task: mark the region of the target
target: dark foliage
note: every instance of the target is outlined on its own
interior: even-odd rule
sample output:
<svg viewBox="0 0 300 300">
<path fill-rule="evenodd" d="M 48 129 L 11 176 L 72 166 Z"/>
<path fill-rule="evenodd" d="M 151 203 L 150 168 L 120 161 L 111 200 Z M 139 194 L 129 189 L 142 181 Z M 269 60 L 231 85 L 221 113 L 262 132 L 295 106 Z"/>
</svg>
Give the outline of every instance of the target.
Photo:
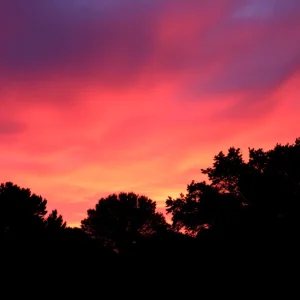
<svg viewBox="0 0 300 300">
<path fill-rule="evenodd" d="M 277 144 L 272 150 L 266 151 L 262 149 L 249 149 L 249 160 L 245 163 L 240 149 L 230 148 L 226 155 L 222 152 L 215 156 L 213 166 L 200 171 L 209 178 L 209 183 L 203 182 L 198 183 L 192 182 L 187 188 L 187 194 L 175 199 L 170 198 L 166 201 L 167 213 L 172 214 L 173 225 L 172 226 L 175 231 L 183 230 L 188 234 L 196 236 L 200 239 L 209 239 L 241 241 L 259 241 L 287 239 L 298 236 L 299 228 L 300 172 L 300 141 L 298 138 L 294 144 L 281 145 Z"/>
<path fill-rule="evenodd" d="M 88 210 L 88 217 L 82 221 L 82 230 L 93 239 L 99 240 L 106 246 L 118 252 L 127 252 L 129 248 L 133 248 L 145 238 L 150 238 L 161 231 L 167 230 L 168 226 L 163 215 L 156 212 L 156 203 L 145 196 L 141 196 L 134 193 L 122 193 L 109 195 L 107 198 L 101 198 L 94 209 Z"/>
</svg>

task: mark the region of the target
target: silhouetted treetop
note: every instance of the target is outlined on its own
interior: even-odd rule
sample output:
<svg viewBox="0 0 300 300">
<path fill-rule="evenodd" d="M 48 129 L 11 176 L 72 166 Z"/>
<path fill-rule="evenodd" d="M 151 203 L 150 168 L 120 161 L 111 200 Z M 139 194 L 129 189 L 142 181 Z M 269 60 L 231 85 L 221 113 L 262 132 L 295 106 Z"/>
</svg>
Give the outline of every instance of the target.
<svg viewBox="0 0 300 300">
<path fill-rule="evenodd" d="M 64 222 L 62 216 L 58 214 L 57 210 L 53 210 L 47 217 L 47 212 L 46 208 L 47 204 L 47 200 L 32 193 L 30 189 L 22 188 L 10 182 L 0 184 L 0 211 L 1 233 L 4 239 L 16 240 L 19 239 L 46 239 L 51 237 L 51 239 L 62 238 L 66 227 L 66 222 Z"/>
<path fill-rule="evenodd" d="M 46 226 L 49 228 L 53 228 L 62 229 L 66 228 L 66 222 L 63 221 L 63 217 L 60 215 L 58 215 L 58 213 L 56 209 L 49 214 L 46 220 Z"/>
<path fill-rule="evenodd" d="M 66 230 L 65 232 L 66 226 L 66 222 L 64 221 L 62 216 L 57 214 L 59 213 L 57 211 L 56 209 L 49 214 L 45 220 L 45 229 L 47 230 L 48 238 L 55 239 L 60 238 L 58 239 L 62 239 L 65 238 Z"/>
<path fill-rule="evenodd" d="M 227 155 L 222 152 L 215 156 L 212 167 L 201 170 L 202 174 L 208 175 L 209 183 L 203 182 L 198 183 L 192 182 L 187 188 L 187 194 L 173 200 L 170 196 L 166 202 L 167 212 L 172 214 L 173 228 L 178 231 L 182 229 L 191 234 L 197 234 L 204 228 L 208 227 L 225 231 L 229 228 L 231 232 L 236 231 L 243 236 L 243 230 L 248 232 L 254 229 L 270 236 L 280 232 L 284 226 L 291 226 L 289 230 L 296 227 L 295 223 L 299 213 L 300 193 L 300 139 L 297 139 L 294 144 L 288 144 L 284 145 L 278 144 L 272 149 L 268 151 L 261 149 L 249 149 L 249 161 L 245 162 L 239 148 L 229 148 Z"/>
<path fill-rule="evenodd" d="M 88 209 L 88 217 L 81 222 L 83 230 L 93 238 L 101 240 L 104 245 L 114 248 L 115 250 L 122 251 L 122 249 L 138 242 L 142 238 L 152 235 L 161 230 L 165 230 L 167 228 L 167 224 L 163 215 L 156 212 L 156 203 L 147 197 L 138 195 L 134 193 L 119 193 L 110 195 L 106 198 L 101 198 L 94 209 Z"/>
<path fill-rule="evenodd" d="M 0 184 L 0 196 L 2 208 L 7 209 L 7 212 L 13 212 L 9 210 L 13 209 L 15 213 L 22 213 L 22 215 L 34 215 L 40 217 L 44 217 L 47 213 L 46 209 L 47 201 L 40 196 L 35 195 L 37 194 L 32 194 L 30 189 L 22 188 L 10 182 Z"/>
<path fill-rule="evenodd" d="M 10 238 L 36 237 L 42 234 L 44 217 L 47 213 L 46 208 L 47 201 L 40 196 L 31 193 L 30 189 L 21 188 L 17 185 L 10 182 L 0 184 L 0 190 L 1 232 L 4 238 Z"/>
<path fill-rule="evenodd" d="M 246 165 L 243 159 L 242 154 L 240 148 L 236 148 L 230 147 L 226 156 L 222 151 L 214 157 L 213 167 L 204 169 L 201 169 L 202 174 L 207 175 L 210 181 L 212 186 L 216 187 L 220 192 L 227 192 L 238 195 L 239 193 L 238 184 L 241 174 L 244 172 Z"/>
<path fill-rule="evenodd" d="M 205 181 L 197 183 L 193 181 L 187 187 L 187 195 L 181 194 L 179 198 L 173 200 L 170 196 L 166 202 L 166 212 L 172 214 L 172 226 L 175 231 L 179 231 L 184 229 L 186 233 L 193 235 L 197 235 L 201 230 L 205 230 L 209 228 L 213 225 L 228 217 L 231 213 L 235 212 L 242 208 L 241 202 L 230 194 L 226 193 L 220 193 L 218 189 L 212 185 L 207 184 Z"/>
</svg>

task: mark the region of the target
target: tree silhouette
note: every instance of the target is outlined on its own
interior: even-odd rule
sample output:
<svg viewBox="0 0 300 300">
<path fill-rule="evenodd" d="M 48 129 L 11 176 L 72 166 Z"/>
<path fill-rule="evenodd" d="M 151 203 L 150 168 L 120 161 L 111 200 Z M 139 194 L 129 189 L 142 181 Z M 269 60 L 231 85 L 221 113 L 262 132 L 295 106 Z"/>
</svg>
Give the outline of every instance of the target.
<svg viewBox="0 0 300 300">
<path fill-rule="evenodd" d="M 60 238 L 59 239 L 65 238 L 64 237 L 66 226 L 66 222 L 63 221 L 63 217 L 60 215 L 58 215 L 58 213 L 56 209 L 49 214 L 45 221 L 45 226 L 47 231 L 48 237 L 49 238 L 56 239 Z"/>
<path fill-rule="evenodd" d="M 172 213 L 172 228 L 177 232 L 183 229 L 188 235 L 196 236 L 201 232 L 203 232 L 219 224 L 223 224 L 227 219 L 231 218 L 233 214 L 238 213 L 242 208 L 241 202 L 239 200 L 228 193 L 220 193 L 216 187 L 208 184 L 204 181 L 199 183 L 193 182 L 187 186 L 187 195 L 181 194 L 179 198 L 175 199 L 170 198 L 166 201 L 167 213 Z"/>
<path fill-rule="evenodd" d="M 0 184 L 0 211 L 1 233 L 4 239 L 25 239 L 42 237 L 44 226 L 44 217 L 47 213 L 46 208 L 47 201 L 40 196 L 31 193 L 30 189 L 21 188 L 17 185 L 10 182 Z"/>
<path fill-rule="evenodd" d="M 166 201 L 167 213 L 172 214 L 173 228 L 177 231 L 184 229 L 189 234 L 196 235 L 208 228 L 218 237 L 230 237 L 242 239 L 258 238 L 266 239 L 266 237 L 275 239 L 281 236 L 295 235 L 299 228 L 298 220 L 300 196 L 300 139 L 297 139 L 294 144 L 278 145 L 266 152 L 261 149 L 249 149 L 249 160 L 246 164 L 239 148 L 229 148 L 227 155 L 222 152 L 215 156 L 213 167 L 201 170 L 202 174 L 207 175 L 210 182 L 191 183 L 187 188 L 187 194 L 175 199 L 170 198 Z"/>
<path fill-rule="evenodd" d="M 247 201 L 258 211 L 260 219 L 269 231 L 272 230 L 277 237 L 280 234 L 286 236 L 290 234 L 294 235 L 300 229 L 298 219 L 300 204 L 300 139 L 296 139 L 295 144 L 288 144 L 284 145 L 278 144 L 272 149 L 266 152 L 261 149 L 249 149 L 249 170 L 240 183 L 240 189 Z"/>
<path fill-rule="evenodd" d="M 94 239 L 98 239 L 106 246 L 110 247 L 118 252 L 124 252 L 131 248 L 135 244 L 139 243 L 141 239 L 149 237 L 160 231 L 165 230 L 168 226 L 163 215 L 156 212 L 156 203 L 145 196 L 141 196 L 134 193 L 119 193 L 110 195 L 106 198 L 101 198 L 94 209 L 88 209 L 88 217 L 81 222 L 83 231 L 85 232 Z"/>
<path fill-rule="evenodd" d="M 214 162 L 212 168 L 201 169 L 202 174 L 207 175 L 212 187 L 217 188 L 220 193 L 229 193 L 236 196 L 240 196 L 239 185 L 239 181 L 240 177 L 243 173 L 247 167 L 247 164 L 244 162 L 240 148 L 230 147 L 226 156 L 222 151 L 214 157 Z"/>
</svg>

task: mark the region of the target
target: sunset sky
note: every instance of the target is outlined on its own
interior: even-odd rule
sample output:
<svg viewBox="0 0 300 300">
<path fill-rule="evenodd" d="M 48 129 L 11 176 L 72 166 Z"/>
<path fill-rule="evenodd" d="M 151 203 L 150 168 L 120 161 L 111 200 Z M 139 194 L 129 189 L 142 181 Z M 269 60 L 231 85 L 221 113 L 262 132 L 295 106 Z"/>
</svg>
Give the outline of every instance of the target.
<svg viewBox="0 0 300 300">
<path fill-rule="evenodd" d="M 246 155 L 248 146 L 270 148 L 277 143 L 293 142 L 300 132 L 300 0 L 16 0 L 0 0 L 0 182 L 11 181 L 23 187 L 28 187 L 48 200 L 48 210 L 57 208 L 69 225 L 77 225 L 99 198 L 113 192 L 130 191 L 146 195 L 157 201 L 160 211 L 168 195 L 175 196 L 184 191 L 191 180 L 203 180 L 199 169 L 211 165 L 214 154 L 231 146 L 241 147 Z"/>
</svg>

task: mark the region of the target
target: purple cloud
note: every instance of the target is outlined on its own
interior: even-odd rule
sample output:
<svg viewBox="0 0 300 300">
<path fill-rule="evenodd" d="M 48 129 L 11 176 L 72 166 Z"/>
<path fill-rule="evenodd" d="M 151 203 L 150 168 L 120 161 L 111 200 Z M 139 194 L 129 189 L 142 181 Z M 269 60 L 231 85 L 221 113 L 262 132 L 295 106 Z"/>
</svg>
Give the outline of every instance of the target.
<svg viewBox="0 0 300 300">
<path fill-rule="evenodd" d="M 300 58 L 300 2 L 296 0 L 249 0 L 173 1 L 142 1 L 132 0 L 124 2 L 119 0 L 101 1 L 42 0 L 14 1 L 6 1 L 1 3 L 0 18 L 1 26 L 7 30 L 0 39 L 2 46 L 0 50 L 0 85 L 4 86 L 9 81 L 34 81 L 48 74 L 84 78 L 92 77 L 97 79 L 100 86 L 110 86 L 114 89 L 135 84 L 139 78 L 150 74 L 153 80 L 162 74 L 166 77 L 185 74 L 189 76 L 183 94 L 194 93 L 201 95 L 208 93 L 229 93 L 243 90 L 247 92 L 269 91 L 299 70 Z M 169 41 L 158 36 L 165 30 L 170 30 L 173 25 L 167 23 L 172 16 L 179 29 Z M 184 30 L 190 14 L 196 15 L 196 22 L 189 28 Z M 151 75 L 148 71 L 147 66 L 151 66 Z"/>
</svg>

